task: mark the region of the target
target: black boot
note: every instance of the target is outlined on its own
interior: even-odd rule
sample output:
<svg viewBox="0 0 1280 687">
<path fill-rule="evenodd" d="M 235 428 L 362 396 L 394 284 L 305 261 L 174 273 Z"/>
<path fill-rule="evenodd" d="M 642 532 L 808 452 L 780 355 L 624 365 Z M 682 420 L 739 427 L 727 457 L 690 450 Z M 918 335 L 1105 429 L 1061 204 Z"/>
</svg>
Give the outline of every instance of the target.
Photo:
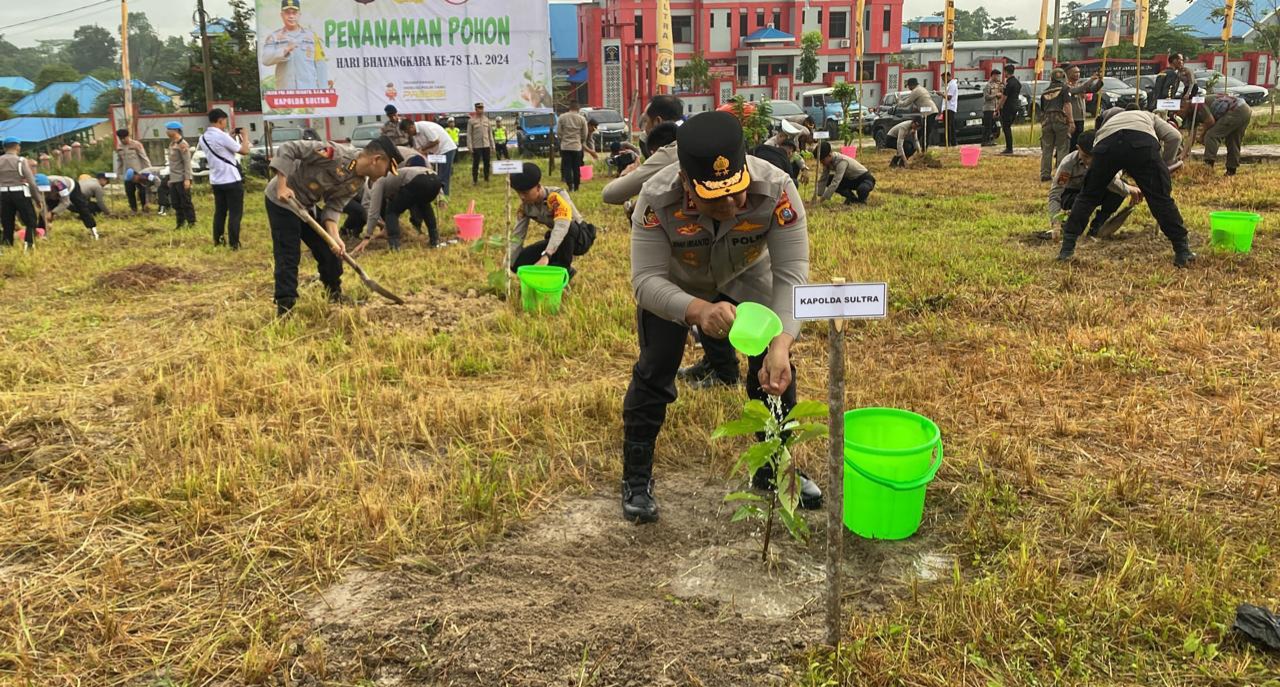
<svg viewBox="0 0 1280 687">
<path fill-rule="evenodd" d="M 1179 268 L 1184 268 L 1197 258 L 1196 253 L 1192 252 L 1189 246 L 1189 241 L 1187 237 L 1172 241 L 1174 252 L 1174 265 Z"/>
<path fill-rule="evenodd" d="M 807 510 L 817 510 L 821 508 L 823 503 L 823 495 L 817 484 L 801 471 L 797 470 L 797 476 L 800 486 L 800 508 Z M 773 469 L 770 465 L 765 465 L 752 476 L 752 488 L 770 493 L 774 492 L 773 480 L 774 476 Z"/>
<path fill-rule="evenodd" d="M 658 509 L 653 494 L 652 470 L 654 451 L 654 442 L 644 442 L 624 441 L 624 469 L 621 490 L 623 516 L 626 520 L 639 524 L 656 522 L 658 518 Z"/>
<path fill-rule="evenodd" d="M 1062 239 L 1062 245 L 1059 253 L 1056 259 L 1063 262 L 1070 260 L 1073 256 L 1077 240 L 1077 235 L 1064 232 Z"/>
<path fill-rule="evenodd" d="M 728 387 L 736 386 L 739 382 L 739 374 L 722 373 L 714 369 L 708 358 L 704 356 L 701 360 L 693 365 L 679 369 L 676 376 L 690 385 L 694 389 L 705 389 L 723 386 Z"/>
</svg>

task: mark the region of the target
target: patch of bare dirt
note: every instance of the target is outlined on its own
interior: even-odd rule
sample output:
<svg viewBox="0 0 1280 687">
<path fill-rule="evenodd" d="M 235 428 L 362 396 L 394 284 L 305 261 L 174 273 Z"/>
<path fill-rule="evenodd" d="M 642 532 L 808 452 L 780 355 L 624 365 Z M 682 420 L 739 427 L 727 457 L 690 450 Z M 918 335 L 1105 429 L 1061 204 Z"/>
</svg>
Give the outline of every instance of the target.
<svg viewBox="0 0 1280 687">
<path fill-rule="evenodd" d="M 719 500 L 734 486 L 722 481 L 674 477 L 657 485 L 662 518 L 658 524 L 637 527 L 622 520 L 617 499 L 612 493 L 573 498 L 489 548 L 458 558 L 409 561 L 390 571 L 354 570 L 312 604 L 307 613 L 325 647 L 329 673 L 383 685 L 682 685 L 731 686 L 783 684 L 789 677 L 788 659 L 821 638 L 825 515 L 815 514 L 813 543 L 800 546 L 776 531 L 773 561 L 760 562 L 760 525 L 734 522 Z M 857 542 L 850 536 L 846 552 L 846 603 L 872 609 L 916 584 L 948 577 L 952 563 L 927 536 L 905 542 Z"/>
<path fill-rule="evenodd" d="M 472 290 L 462 294 L 445 290 L 429 289 L 424 292 L 404 295 L 405 304 L 398 305 L 382 300 L 371 301 L 361 309 L 367 320 L 393 330 L 407 330 L 419 334 L 431 334 L 452 329 L 465 320 L 489 315 L 496 312 L 501 303 L 495 298 Z"/>
<path fill-rule="evenodd" d="M 97 286 L 108 289 L 125 289 L 138 290 L 154 288 L 167 283 L 194 283 L 200 278 L 194 273 L 180 268 L 162 265 L 150 262 L 144 262 L 107 273 L 97 278 Z"/>
</svg>

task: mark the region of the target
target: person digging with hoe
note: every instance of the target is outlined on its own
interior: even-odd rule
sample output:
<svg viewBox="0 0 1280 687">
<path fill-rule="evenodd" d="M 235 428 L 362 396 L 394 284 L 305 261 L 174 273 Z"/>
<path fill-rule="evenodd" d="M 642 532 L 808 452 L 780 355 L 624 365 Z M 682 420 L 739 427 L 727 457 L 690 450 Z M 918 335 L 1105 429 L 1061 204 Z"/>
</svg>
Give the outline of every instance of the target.
<svg viewBox="0 0 1280 687">
<path fill-rule="evenodd" d="M 341 279 L 345 246 L 339 234 L 338 221 L 345 205 L 366 183 L 396 172 L 402 158 L 389 138 L 380 135 L 360 151 L 350 147 L 318 141 L 290 141 L 280 145 L 270 165 L 275 175 L 265 188 L 266 210 L 271 230 L 274 264 L 274 298 L 279 316 L 287 315 L 296 303 L 301 242 L 308 247 L 317 261 L 320 278 L 331 302 L 342 302 Z M 295 211 L 294 205 L 306 212 L 321 210 L 320 220 L 325 229 L 335 240 L 333 247 L 315 232 Z"/>
<path fill-rule="evenodd" d="M 1177 161 L 1181 145 L 1181 134 L 1161 116 L 1148 111 L 1113 108 L 1102 115 L 1102 123 L 1095 136 L 1092 162 L 1085 176 L 1083 187 L 1072 208 L 1063 231 L 1062 244 L 1057 260 L 1066 262 L 1072 258 L 1079 237 L 1095 210 L 1106 201 L 1109 186 L 1120 171 L 1126 172 L 1134 181 L 1163 232 L 1170 241 L 1174 250 L 1174 266 L 1184 268 L 1197 257 L 1189 247 L 1188 233 L 1176 203 L 1171 195 L 1172 182 L 1169 168 Z"/>
<path fill-rule="evenodd" d="M 1079 137 L 1077 149 L 1067 155 L 1057 169 L 1048 196 L 1048 208 L 1051 230 L 1040 234 L 1041 238 L 1055 240 L 1060 237 L 1063 213 L 1071 211 L 1084 186 L 1087 173 L 1092 164 L 1096 132 L 1086 132 Z M 1108 192 L 1090 222 L 1088 236 L 1095 237 L 1106 223 L 1120 208 L 1126 197 L 1133 206 L 1143 200 L 1139 189 L 1128 187 L 1117 173 L 1107 186 Z"/>
<path fill-rule="evenodd" d="M 749 357 L 748 397 L 781 396 L 781 413 L 787 414 L 796 403 L 795 373 L 791 361 L 791 347 L 801 328 L 792 311 L 792 288 L 808 280 L 809 248 L 805 210 L 795 185 L 787 173 L 766 162 L 745 154 L 742 124 L 729 112 L 709 112 L 689 120 L 678 130 L 678 163 L 659 172 L 644 186 L 631 219 L 632 284 L 637 302 L 639 354 L 623 404 L 624 433 L 621 502 L 624 519 L 638 523 L 655 522 L 659 515 L 652 476 L 656 440 L 665 420 L 667 408 L 677 397 L 675 381 L 690 327 L 697 325 L 708 338 L 725 339 L 736 317 L 736 304 L 749 300 L 769 305 L 781 318 L 784 329 L 761 355 Z M 808 509 L 821 508 L 822 494 L 814 482 L 801 475 L 801 506 Z M 754 487 L 769 489 L 774 477 L 763 468 L 752 477 Z"/>
</svg>

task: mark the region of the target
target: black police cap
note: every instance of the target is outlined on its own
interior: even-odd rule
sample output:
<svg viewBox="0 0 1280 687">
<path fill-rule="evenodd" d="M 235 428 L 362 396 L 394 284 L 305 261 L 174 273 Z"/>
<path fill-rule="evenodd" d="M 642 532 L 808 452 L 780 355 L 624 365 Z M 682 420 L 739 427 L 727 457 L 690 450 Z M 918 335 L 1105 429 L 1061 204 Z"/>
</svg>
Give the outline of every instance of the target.
<svg viewBox="0 0 1280 687">
<path fill-rule="evenodd" d="M 530 190 L 537 186 L 541 182 L 542 173 L 541 169 L 535 164 L 530 162 L 524 162 L 521 172 L 510 175 L 510 185 L 512 189 L 518 192 L 522 192 Z"/>
<path fill-rule="evenodd" d="M 677 136 L 679 164 L 698 197 L 710 200 L 742 192 L 749 186 L 751 180 L 746 165 L 743 130 L 740 121 L 732 114 L 719 110 L 698 115 L 688 120 L 679 129 Z"/>
</svg>

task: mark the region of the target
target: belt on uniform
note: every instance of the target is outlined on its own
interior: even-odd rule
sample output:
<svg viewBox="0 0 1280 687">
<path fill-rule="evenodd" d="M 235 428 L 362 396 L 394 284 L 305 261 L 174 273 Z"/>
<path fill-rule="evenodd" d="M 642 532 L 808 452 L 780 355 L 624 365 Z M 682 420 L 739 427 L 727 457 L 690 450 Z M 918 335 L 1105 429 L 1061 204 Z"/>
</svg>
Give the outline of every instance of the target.
<svg viewBox="0 0 1280 687">
<path fill-rule="evenodd" d="M 0 192 L 28 192 L 30 187 L 23 185 L 18 186 L 6 186 L 0 187 Z"/>
</svg>

